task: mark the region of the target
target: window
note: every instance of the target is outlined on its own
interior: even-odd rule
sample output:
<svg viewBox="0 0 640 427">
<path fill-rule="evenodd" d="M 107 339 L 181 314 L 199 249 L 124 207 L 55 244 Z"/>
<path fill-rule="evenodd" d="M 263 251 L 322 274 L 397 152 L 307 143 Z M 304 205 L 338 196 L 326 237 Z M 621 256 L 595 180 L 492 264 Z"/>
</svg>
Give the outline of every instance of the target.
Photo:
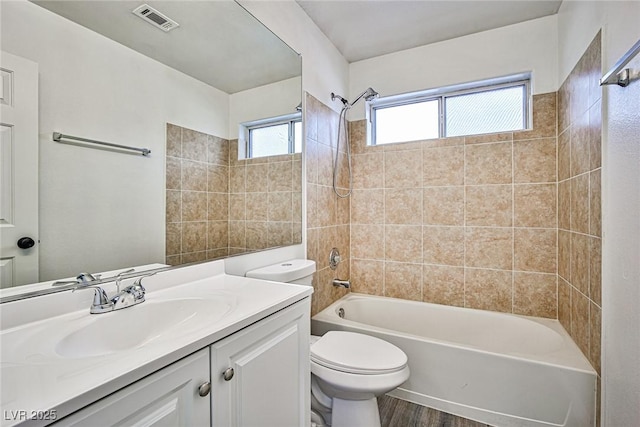
<svg viewBox="0 0 640 427">
<path fill-rule="evenodd" d="M 244 135 L 245 147 L 245 158 L 253 158 L 287 154 L 300 153 L 302 149 L 302 127 L 301 114 L 298 113 L 290 115 L 282 116 L 241 124 L 241 135 Z"/>
<path fill-rule="evenodd" d="M 528 128 L 529 75 L 520 75 L 486 81 L 382 98 L 369 102 L 369 116 L 371 123 L 371 134 L 370 145 L 377 145 L 418 140 L 520 130 Z"/>
<path fill-rule="evenodd" d="M 424 139 L 431 139 L 439 137 L 439 100 L 428 100 L 423 102 L 417 102 L 408 104 L 377 108 L 375 109 L 376 137 L 376 144 L 384 144 L 402 141 L 410 141 Z"/>
</svg>

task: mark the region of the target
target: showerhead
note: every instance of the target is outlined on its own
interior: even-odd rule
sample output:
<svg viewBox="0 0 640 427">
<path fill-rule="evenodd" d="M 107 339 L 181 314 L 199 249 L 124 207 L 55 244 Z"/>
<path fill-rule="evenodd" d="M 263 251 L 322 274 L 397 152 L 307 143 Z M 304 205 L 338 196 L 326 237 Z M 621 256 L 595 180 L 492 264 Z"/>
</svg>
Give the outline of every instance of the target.
<svg viewBox="0 0 640 427">
<path fill-rule="evenodd" d="M 366 101 L 371 101 L 377 98 L 380 95 L 375 90 L 370 87 L 369 87 L 354 100 L 350 105 L 351 106 L 355 105 L 363 96 Z"/>
<path fill-rule="evenodd" d="M 370 87 L 365 91 L 365 95 L 364 96 L 366 101 L 371 101 L 379 97 L 379 93 L 374 90 Z"/>
</svg>

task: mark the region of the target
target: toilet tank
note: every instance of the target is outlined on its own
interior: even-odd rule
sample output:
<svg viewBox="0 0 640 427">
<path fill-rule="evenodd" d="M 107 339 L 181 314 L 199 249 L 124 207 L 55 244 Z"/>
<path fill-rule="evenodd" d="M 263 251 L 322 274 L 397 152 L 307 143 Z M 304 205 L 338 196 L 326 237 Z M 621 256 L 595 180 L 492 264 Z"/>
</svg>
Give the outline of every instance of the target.
<svg viewBox="0 0 640 427">
<path fill-rule="evenodd" d="M 248 271 L 245 275 L 247 277 L 280 282 L 300 284 L 311 286 L 312 282 L 313 274 L 316 270 L 315 261 L 304 259 L 294 259 L 271 265 Z"/>
</svg>

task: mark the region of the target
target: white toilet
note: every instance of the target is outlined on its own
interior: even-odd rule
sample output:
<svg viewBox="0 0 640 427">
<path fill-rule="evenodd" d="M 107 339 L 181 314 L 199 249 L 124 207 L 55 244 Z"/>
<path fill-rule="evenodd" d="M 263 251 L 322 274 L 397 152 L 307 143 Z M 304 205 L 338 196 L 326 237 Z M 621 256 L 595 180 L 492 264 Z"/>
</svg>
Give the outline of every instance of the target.
<svg viewBox="0 0 640 427">
<path fill-rule="evenodd" d="M 405 353 L 397 347 L 383 340 L 367 335 L 342 331 L 329 331 L 323 337 L 312 336 L 310 344 L 312 424 L 317 426 L 330 425 L 334 427 L 380 427 L 380 420 L 376 397 L 396 388 L 409 378 L 409 369 Z M 307 285 L 312 286 L 312 276 L 315 271 L 315 262 L 310 260 L 295 259 L 246 272 L 246 277 Z"/>
</svg>

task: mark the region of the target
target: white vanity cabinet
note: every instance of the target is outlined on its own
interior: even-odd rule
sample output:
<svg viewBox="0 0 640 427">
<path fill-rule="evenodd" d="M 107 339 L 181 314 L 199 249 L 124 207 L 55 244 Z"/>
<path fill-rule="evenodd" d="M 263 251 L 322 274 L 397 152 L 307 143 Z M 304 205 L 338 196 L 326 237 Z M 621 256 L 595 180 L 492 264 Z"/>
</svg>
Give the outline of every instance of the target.
<svg viewBox="0 0 640 427">
<path fill-rule="evenodd" d="M 309 342 L 310 331 L 309 318 L 309 304 L 308 299 L 274 314 L 266 319 L 216 343 L 211 346 L 212 420 L 212 427 L 241 427 L 245 426 L 282 427 L 309 426 L 310 390 Z"/>
<path fill-rule="evenodd" d="M 309 334 L 310 297 L 298 302 L 244 328 L 70 415 L 55 423 L 55 427 L 78 426 L 138 426 L 171 427 L 182 426 L 205 427 L 296 427 L 310 425 L 309 415 L 310 399 Z M 211 387 L 209 394 L 203 385 L 208 383 Z"/>
<path fill-rule="evenodd" d="M 202 397 L 198 394 L 201 385 L 209 382 L 209 349 L 203 349 L 152 374 L 135 383 L 76 412 L 54 424 L 55 427 L 76 426 L 80 427 L 93 426 L 145 426 L 164 427 L 187 426 L 210 426 L 210 394 Z"/>
</svg>

